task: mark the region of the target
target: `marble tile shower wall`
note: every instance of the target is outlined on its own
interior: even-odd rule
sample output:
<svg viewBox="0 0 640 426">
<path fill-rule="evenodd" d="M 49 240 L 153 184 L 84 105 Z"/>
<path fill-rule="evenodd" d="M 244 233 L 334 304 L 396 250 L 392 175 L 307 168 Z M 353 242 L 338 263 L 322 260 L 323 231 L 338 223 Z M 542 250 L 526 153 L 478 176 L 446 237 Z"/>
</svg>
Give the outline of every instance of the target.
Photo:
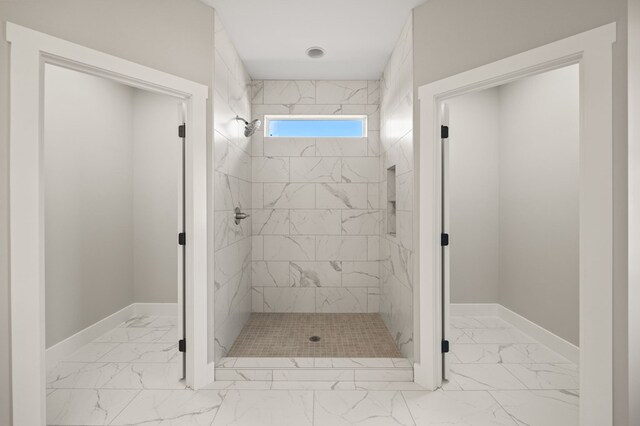
<svg viewBox="0 0 640 426">
<path fill-rule="evenodd" d="M 234 119 L 237 114 L 249 120 L 251 113 L 250 97 L 251 80 L 216 13 L 215 27 L 214 102 L 214 185 L 214 276 L 213 291 L 209 290 L 210 304 L 214 303 L 213 316 L 215 341 L 209 347 L 210 359 L 212 351 L 216 361 L 225 355 L 248 320 L 251 310 L 251 223 L 247 219 L 237 226 L 233 220 L 234 208 L 239 207 L 244 211 L 251 211 L 251 140 L 243 136 L 243 127 Z"/>
<path fill-rule="evenodd" d="M 404 356 L 413 359 L 413 257 L 414 249 L 413 228 L 414 218 L 413 191 L 414 177 L 413 132 L 413 90 L 412 17 L 410 17 L 404 28 L 385 69 L 381 83 L 381 97 L 380 178 L 380 207 L 385 217 L 389 214 L 387 199 L 387 170 L 395 165 L 395 179 L 396 225 L 395 233 L 390 233 L 385 220 L 381 229 L 380 248 L 380 311 L 387 326 Z"/>
<path fill-rule="evenodd" d="M 264 120 L 264 114 L 365 114 L 369 117 L 367 138 L 265 138 L 261 132 L 252 136 L 252 262 L 252 308 L 254 312 L 297 312 L 358 313 L 379 311 L 379 244 L 382 220 L 379 199 L 379 81 L 252 81 L 252 116 Z"/>
</svg>

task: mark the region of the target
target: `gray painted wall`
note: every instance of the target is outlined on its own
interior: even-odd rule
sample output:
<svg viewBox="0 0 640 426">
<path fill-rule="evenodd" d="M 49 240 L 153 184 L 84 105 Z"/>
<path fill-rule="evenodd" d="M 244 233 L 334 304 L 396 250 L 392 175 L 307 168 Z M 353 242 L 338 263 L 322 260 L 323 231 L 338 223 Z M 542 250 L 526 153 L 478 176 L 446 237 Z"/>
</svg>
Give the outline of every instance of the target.
<svg viewBox="0 0 640 426">
<path fill-rule="evenodd" d="M 176 131 L 179 120 L 178 99 L 136 89 L 105 79 L 54 66 L 47 66 L 45 74 L 45 235 L 47 348 L 134 302 L 177 302 L 178 249 L 176 235 L 181 227 L 178 223 L 181 147 Z"/>
<path fill-rule="evenodd" d="M 4 21 L 9 21 L 25 26 L 198 82 L 211 87 L 213 76 L 213 9 L 195 0 L 143 0 L 107 2 L 96 0 L 59 0 L 53 1 L 0 1 L 0 15 L 2 22 L 2 35 L 5 31 Z M 9 44 L 3 38 L 0 42 L 0 135 L 0 269 L 0 345 L 0 424 L 10 424 L 11 405 L 10 392 L 10 360 L 9 261 L 8 172 L 9 125 Z M 207 105 L 211 117 L 211 99 Z"/>
<path fill-rule="evenodd" d="M 499 202 L 499 137 L 500 121 L 498 112 L 499 98 L 497 89 L 490 89 L 447 100 L 450 109 L 449 179 L 450 220 L 449 226 L 452 242 L 450 249 L 450 298 L 452 303 L 497 303 L 499 296 L 499 243 L 500 239 Z"/>
<path fill-rule="evenodd" d="M 574 344 L 579 344 L 579 97 L 579 70 L 577 65 L 524 79 L 499 88 L 500 146 L 500 277 L 499 300 L 502 305 Z"/>
<path fill-rule="evenodd" d="M 132 189 L 133 209 L 133 236 L 132 243 L 133 265 L 133 302 L 168 303 L 177 301 L 178 255 L 177 234 L 182 227 L 178 222 L 178 209 L 181 202 L 181 142 L 177 135 L 177 128 L 179 121 L 178 108 L 179 100 L 173 98 L 141 90 L 133 90 L 133 185 Z"/>
<path fill-rule="evenodd" d="M 45 72 L 44 156 L 45 174 L 45 277 L 46 346 L 51 346 L 130 304 L 133 297 L 133 252 L 132 248 L 133 220 L 132 186 L 133 182 L 132 144 L 133 90 L 126 86 L 100 78 L 54 66 L 47 66 Z"/>
<path fill-rule="evenodd" d="M 628 402 L 627 269 L 627 26 L 627 0 L 567 0 L 563 1 L 543 0 L 532 2 L 505 0 L 468 1 L 462 0 L 431 0 L 414 9 L 414 89 L 437 80 L 615 21 L 618 26 L 613 65 L 614 81 L 613 115 L 614 119 L 614 361 L 614 421 L 616 425 L 627 425 Z M 414 108 L 414 117 L 417 117 L 418 108 Z M 456 30 L 450 31 L 454 23 Z"/>
<path fill-rule="evenodd" d="M 449 101 L 451 130 L 450 149 L 450 200 L 451 218 L 450 231 L 455 242 L 451 247 L 451 300 L 455 303 L 499 303 L 559 336 L 577 345 L 579 336 L 578 217 L 579 70 L 576 65 L 520 80 L 500 87 L 462 96 Z"/>
</svg>

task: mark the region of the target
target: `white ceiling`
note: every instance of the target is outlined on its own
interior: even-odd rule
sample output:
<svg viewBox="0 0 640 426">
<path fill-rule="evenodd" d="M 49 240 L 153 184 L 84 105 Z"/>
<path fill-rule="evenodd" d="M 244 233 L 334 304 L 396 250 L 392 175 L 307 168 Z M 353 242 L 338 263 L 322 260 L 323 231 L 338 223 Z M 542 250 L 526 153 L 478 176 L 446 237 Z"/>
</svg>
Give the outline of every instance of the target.
<svg viewBox="0 0 640 426">
<path fill-rule="evenodd" d="M 411 10 L 426 0 L 201 0 L 216 9 L 222 22 L 252 78 L 257 79 L 332 79 L 355 80 L 379 78 Z M 320 59 L 307 58 L 305 51 L 312 46 L 320 46 L 326 50 L 326 55 Z"/>
</svg>

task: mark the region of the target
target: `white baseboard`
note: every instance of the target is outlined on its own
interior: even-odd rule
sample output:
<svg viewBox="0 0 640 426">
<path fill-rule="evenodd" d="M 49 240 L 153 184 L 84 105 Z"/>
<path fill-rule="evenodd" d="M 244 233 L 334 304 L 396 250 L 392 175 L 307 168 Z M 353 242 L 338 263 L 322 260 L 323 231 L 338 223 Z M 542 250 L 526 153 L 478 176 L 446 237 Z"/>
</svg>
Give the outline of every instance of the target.
<svg viewBox="0 0 640 426">
<path fill-rule="evenodd" d="M 553 333 L 505 307 L 499 304 L 450 304 L 450 314 L 464 316 L 497 316 L 552 350 L 563 356 L 575 364 L 579 364 L 579 347 L 578 347 Z"/>
<path fill-rule="evenodd" d="M 47 349 L 45 357 L 47 368 L 51 368 L 61 360 L 75 352 L 85 345 L 89 343 L 125 321 L 137 315 L 178 315 L 177 303 L 133 303 L 80 331 Z"/>
</svg>

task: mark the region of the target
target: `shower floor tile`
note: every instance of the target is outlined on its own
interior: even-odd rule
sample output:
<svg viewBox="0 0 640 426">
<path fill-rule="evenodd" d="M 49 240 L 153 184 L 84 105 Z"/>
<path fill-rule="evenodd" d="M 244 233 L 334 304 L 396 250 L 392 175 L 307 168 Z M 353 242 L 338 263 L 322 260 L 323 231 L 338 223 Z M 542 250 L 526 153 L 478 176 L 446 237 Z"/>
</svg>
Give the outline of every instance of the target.
<svg viewBox="0 0 640 426">
<path fill-rule="evenodd" d="M 228 353 L 228 357 L 297 357 L 358 358 L 403 358 L 379 314 L 327 314 L 305 313 L 252 313 L 250 319 L 241 332 Z M 314 342 L 309 339 L 313 336 L 321 337 L 319 341 Z"/>
</svg>

